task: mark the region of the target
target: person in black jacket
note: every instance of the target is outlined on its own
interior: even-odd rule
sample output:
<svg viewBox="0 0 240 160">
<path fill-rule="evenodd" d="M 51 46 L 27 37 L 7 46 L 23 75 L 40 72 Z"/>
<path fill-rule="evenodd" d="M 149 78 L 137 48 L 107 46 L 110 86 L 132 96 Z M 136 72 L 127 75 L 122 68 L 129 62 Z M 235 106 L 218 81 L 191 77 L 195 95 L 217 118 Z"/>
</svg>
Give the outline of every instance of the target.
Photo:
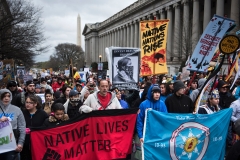
<svg viewBox="0 0 240 160">
<path fill-rule="evenodd" d="M 26 82 L 26 90 L 25 94 L 24 92 L 19 93 L 16 98 L 16 106 L 18 106 L 22 111 L 26 109 L 25 106 L 26 97 L 30 96 L 31 95 L 35 95 L 35 85 L 33 81 L 30 80 Z M 36 96 L 38 100 L 38 104 L 39 102 L 41 106 L 42 104 L 42 99 L 38 96 Z"/>
<path fill-rule="evenodd" d="M 69 94 L 69 100 L 64 104 L 65 112 L 69 117 L 70 119 L 74 117 L 79 115 L 80 113 L 79 114 L 79 109 L 82 105 L 83 104 L 79 97 L 78 92 L 74 90 L 71 90 Z"/>
<path fill-rule="evenodd" d="M 16 106 L 16 102 L 17 104 L 16 100 L 17 96 L 20 92 L 18 91 L 18 87 L 16 82 L 14 81 L 9 81 L 7 85 L 7 89 L 9 89 L 11 91 L 12 95 L 12 99 L 11 104 Z"/>
<path fill-rule="evenodd" d="M 52 106 L 52 109 L 53 115 L 49 116 L 49 118 L 47 118 L 44 122 L 43 126 L 48 127 L 50 127 L 58 125 L 65 121 L 67 121 L 69 118 L 67 114 L 65 114 L 65 109 L 63 105 L 64 104 L 58 103 L 56 103 L 56 104 Z"/>
<path fill-rule="evenodd" d="M 165 100 L 166 108 L 167 106 L 168 113 L 193 113 L 194 107 L 192 100 L 187 96 L 183 93 L 185 93 L 185 86 L 183 82 L 179 80 L 178 80 L 174 82 L 174 93 Z"/>
<path fill-rule="evenodd" d="M 32 159 L 30 145 L 30 137 L 29 133 L 31 129 L 31 128 L 40 127 L 42 126 L 46 118 L 48 118 L 48 115 L 41 109 L 41 105 L 38 103 L 38 99 L 37 96 L 31 95 L 29 95 L 26 99 L 25 104 L 26 110 L 23 110 L 24 118 L 25 116 L 26 126 L 26 136 L 25 141 L 22 152 L 21 153 L 21 159 L 26 160 L 30 160 Z"/>
<path fill-rule="evenodd" d="M 225 82 L 226 81 L 221 80 L 218 82 L 218 86 L 217 87 L 219 91 L 220 99 L 219 104 L 221 107 L 221 109 L 225 109 L 230 107 L 231 103 L 236 100 L 234 96 L 228 91 L 230 86 Z"/>
</svg>

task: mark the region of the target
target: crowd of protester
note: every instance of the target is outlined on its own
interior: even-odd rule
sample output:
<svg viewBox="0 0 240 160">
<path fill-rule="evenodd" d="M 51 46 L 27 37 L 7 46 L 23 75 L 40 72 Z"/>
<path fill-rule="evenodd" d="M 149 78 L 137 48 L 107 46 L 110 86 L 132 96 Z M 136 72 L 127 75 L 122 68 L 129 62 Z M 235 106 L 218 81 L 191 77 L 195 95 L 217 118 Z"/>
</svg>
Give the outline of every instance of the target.
<svg viewBox="0 0 240 160">
<path fill-rule="evenodd" d="M 97 75 L 91 74 L 85 81 L 78 76 L 73 78 L 68 78 L 62 75 L 53 75 L 27 81 L 23 84 L 13 81 L 8 82 L 6 88 L 0 90 L 0 122 L 9 120 L 11 118 L 11 122 L 17 142 L 17 147 L 15 151 L 0 154 L 0 159 L 12 159 L 31 160 L 31 146 L 29 133 L 31 132 L 31 128 L 55 126 L 63 122 L 78 116 L 83 113 L 88 113 L 94 110 L 119 109 L 124 109 L 139 108 L 139 112 L 137 118 L 133 144 L 133 154 L 135 159 L 142 159 L 141 154 L 141 146 L 144 141 L 143 136 L 143 128 L 146 109 L 151 108 L 160 112 L 183 114 L 185 113 L 200 114 L 211 114 L 227 108 L 232 108 L 233 112 L 229 126 L 228 137 L 226 142 L 227 146 L 227 152 L 231 153 L 226 158 L 231 159 L 240 155 L 239 141 L 237 141 L 239 133 L 240 105 L 240 80 L 236 81 L 232 90 L 229 89 L 233 79 L 227 82 L 224 81 L 224 76 L 219 76 L 205 101 L 201 101 L 198 112 L 195 108 L 194 104 L 206 81 L 206 75 L 199 73 L 194 78 L 191 74 L 186 81 L 182 79 L 181 74 L 174 76 L 163 75 L 155 76 L 140 77 L 138 85 L 140 90 L 121 90 L 111 87 L 111 81 L 104 79 L 97 79 Z M 45 101 L 43 104 L 41 98 L 36 94 L 44 94 Z M 131 159 L 131 155 L 127 155 L 126 159 Z M 10 113 L 14 113 L 14 116 L 9 117 Z"/>
</svg>

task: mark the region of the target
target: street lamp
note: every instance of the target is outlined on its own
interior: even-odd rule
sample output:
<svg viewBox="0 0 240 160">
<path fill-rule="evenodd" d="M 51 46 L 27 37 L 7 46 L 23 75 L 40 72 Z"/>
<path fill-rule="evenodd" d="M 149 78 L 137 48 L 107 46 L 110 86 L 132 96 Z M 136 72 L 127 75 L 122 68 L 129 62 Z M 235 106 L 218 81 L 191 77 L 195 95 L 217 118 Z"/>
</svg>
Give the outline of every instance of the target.
<svg viewBox="0 0 240 160">
<path fill-rule="evenodd" d="M 101 64 L 101 61 L 102 55 L 99 55 L 100 62 Z"/>
</svg>

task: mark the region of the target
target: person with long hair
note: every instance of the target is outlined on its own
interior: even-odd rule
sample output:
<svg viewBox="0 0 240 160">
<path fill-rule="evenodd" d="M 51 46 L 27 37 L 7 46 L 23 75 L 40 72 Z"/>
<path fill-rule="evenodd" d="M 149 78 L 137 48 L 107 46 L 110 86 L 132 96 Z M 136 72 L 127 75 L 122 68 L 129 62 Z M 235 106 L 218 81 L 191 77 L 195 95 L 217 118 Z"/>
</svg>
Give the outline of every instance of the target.
<svg viewBox="0 0 240 160">
<path fill-rule="evenodd" d="M 46 118 L 48 118 L 48 115 L 41 109 L 41 105 L 39 104 L 37 96 L 33 95 L 29 95 L 26 99 L 25 104 L 25 108 L 26 108 L 23 112 L 26 123 L 26 135 L 25 142 L 23 147 L 23 151 L 21 153 L 21 159 L 26 160 L 31 160 L 32 158 L 31 154 L 30 137 L 30 132 L 31 128 L 41 127 L 43 124 Z"/>
<path fill-rule="evenodd" d="M 219 93 L 217 89 L 216 89 L 212 91 L 207 100 L 207 104 L 205 104 L 201 106 L 199 106 L 199 108 L 198 113 L 201 114 L 211 114 L 215 112 L 218 112 L 220 110 L 219 101 L 219 97 L 220 99 Z"/>
<path fill-rule="evenodd" d="M 161 93 L 160 100 L 163 100 L 161 101 L 165 102 L 166 98 L 171 95 L 171 93 L 169 89 L 170 88 L 168 88 L 166 83 L 161 83 L 163 84 L 160 84 Z"/>
</svg>

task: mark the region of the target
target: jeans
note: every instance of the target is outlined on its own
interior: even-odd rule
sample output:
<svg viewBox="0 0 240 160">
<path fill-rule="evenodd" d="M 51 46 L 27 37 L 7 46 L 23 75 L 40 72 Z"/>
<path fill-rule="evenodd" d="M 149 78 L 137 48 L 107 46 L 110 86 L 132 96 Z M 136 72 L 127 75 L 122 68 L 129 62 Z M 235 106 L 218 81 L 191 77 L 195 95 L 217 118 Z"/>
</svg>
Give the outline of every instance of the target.
<svg viewBox="0 0 240 160">
<path fill-rule="evenodd" d="M 0 155 L 0 160 L 19 160 L 19 153 L 15 151 L 8 151 L 10 152 L 2 153 Z"/>
</svg>

